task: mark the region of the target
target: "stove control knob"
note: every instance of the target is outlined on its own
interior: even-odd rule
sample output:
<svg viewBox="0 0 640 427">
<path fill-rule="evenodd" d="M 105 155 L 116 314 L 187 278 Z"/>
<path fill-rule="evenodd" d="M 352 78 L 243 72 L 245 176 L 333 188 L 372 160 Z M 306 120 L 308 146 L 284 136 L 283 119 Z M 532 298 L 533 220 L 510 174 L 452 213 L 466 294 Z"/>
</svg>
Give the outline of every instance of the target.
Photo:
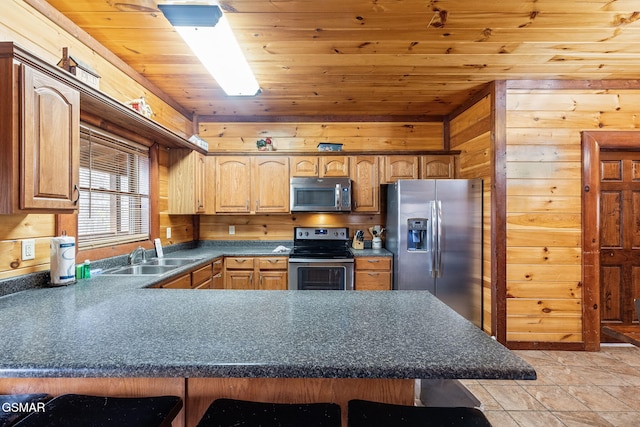
<svg viewBox="0 0 640 427">
<path fill-rule="evenodd" d="M 309 236 L 309 232 L 305 232 L 305 236 Z"/>
</svg>

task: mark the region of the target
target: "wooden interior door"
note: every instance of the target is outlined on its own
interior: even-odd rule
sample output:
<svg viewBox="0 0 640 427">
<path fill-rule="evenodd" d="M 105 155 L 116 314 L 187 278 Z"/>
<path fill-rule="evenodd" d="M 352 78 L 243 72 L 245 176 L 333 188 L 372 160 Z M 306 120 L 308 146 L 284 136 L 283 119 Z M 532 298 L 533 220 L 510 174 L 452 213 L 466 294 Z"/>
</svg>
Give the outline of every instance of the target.
<svg viewBox="0 0 640 427">
<path fill-rule="evenodd" d="M 633 300 L 640 297 L 640 152 L 624 151 L 604 151 L 600 152 L 600 302 L 601 325 L 629 325 L 638 321 Z M 606 335 L 600 335 L 604 339 Z"/>
</svg>

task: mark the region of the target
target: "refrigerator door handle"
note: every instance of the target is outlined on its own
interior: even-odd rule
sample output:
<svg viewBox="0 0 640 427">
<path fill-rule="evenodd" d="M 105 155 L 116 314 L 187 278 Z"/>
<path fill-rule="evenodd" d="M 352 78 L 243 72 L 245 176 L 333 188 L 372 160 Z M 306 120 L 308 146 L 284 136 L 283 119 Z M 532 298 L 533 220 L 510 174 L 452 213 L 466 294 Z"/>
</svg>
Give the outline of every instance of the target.
<svg viewBox="0 0 640 427">
<path fill-rule="evenodd" d="M 442 226 L 443 228 L 442 219 L 442 204 L 440 200 L 435 201 L 436 209 L 436 213 L 437 233 L 436 237 L 437 239 L 436 248 L 437 246 L 436 263 L 436 273 L 435 277 L 442 277 Z"/>
<path fill-rule="evenodd" d="M 437 277 L 438 270 L 437 269 L 437 262 L 438 240 L 437 208 L 437 201 L 435 200 L 430 201 L 431 219 L 429 250 L 431 254 L 431 268 L 430 272 L 432 277 Z"/>
</svg>

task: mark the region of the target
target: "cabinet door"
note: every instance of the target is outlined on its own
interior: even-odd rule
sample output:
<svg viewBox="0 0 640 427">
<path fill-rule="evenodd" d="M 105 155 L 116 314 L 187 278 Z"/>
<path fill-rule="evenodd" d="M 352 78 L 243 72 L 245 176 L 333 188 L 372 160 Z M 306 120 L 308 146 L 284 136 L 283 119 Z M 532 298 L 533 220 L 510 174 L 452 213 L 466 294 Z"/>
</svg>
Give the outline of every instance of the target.
<svg viewBox="0 0 640 427">
<path fill-rule="evenodd" d="M 320 156 L 320 177 L 349 177 L 349 156 Z"/>
<path fill-rule="evenodd" d="M 212 264 L 213 270 L 212 275 L 212 282 L 211 289 L 224 289 L 223 262 L 223 258 L 220 257 L 215 259 Z"/>
<path fill-rule="evenodd" d="M 420 172 L 420 179 L 453 179 L 455 175 L 455 155 L 423 155 L 420 159 L 421 163 Z"/>
<path fill-rule="evenodd" d="M 249 213 L 251 200 L 251 162 L 250 157 L 242 156 L 216 157 L 215 174 L 216 172 L 216 212 L 221 213 Z"/>
<path fill-rule="evenodd" d="M 253 199 L 252 203 L 256 213 L 285 213 L 290 211 L 290 204 L 289 195 L 290 191 L 289 176 L 289 163 L 288 158 L 283 156 L 275 157 L 267 156 L 269 157 L 255 157 L 253 160 L 252 177 L 253 187 Z"/>
<path fill-rule="evenodd" d="M 318 167 L 318 156 L 295 156 L 291 158 L 291 177 L 317 177 L 319 172 Z"/>
<path fill-rule="evenodd" d="M 54 79 L 22 64 L 22 95 L 23 99 L 20 180 L 22 187 L 20 193 L 20 209 L 74 210 L 78 208 L 79 161 L 80 99 L 79 92 Z"/>
<path fill-rule="evenodd" d="M 383 183 L 391 183 L 396 181 L 399 179 L 419 179 L 419 165 L 418 156 L 404 155 L 398 155 L 396 156 L 386 156 L 385 159 L 384 176 Z"/>
<path fill-rule="evenodd" d="M 260 271 L 259 276 L 259 281 L 255 289 L 266 290 L 284 290 L 288 289 L 288 275 L 287 271 Z"/>
<path fill-rule="evenodd" d="M 378 156 L 355 156 L 351 158 L 351 169 L 353 208 L 354 212 L 379 212 L 379 199 L 380 189 L 378 160 Z"/>
<path fill-rule="evenodd" d="M 169 153 L 169 214 L 192 214 L 205 212 L 206 186 L 206 156 L 198 152 L 193 151 L 189 149 L 172 149 Z"/>
<path fill-rule="evenodd" d="M 225 289 L 234 289 L 241 290 L 254 289 L 253 280 L 254 273 L 253 269 L 249 270 L 226 270 L 225 275 L 224 285 Z"/>
</svg>

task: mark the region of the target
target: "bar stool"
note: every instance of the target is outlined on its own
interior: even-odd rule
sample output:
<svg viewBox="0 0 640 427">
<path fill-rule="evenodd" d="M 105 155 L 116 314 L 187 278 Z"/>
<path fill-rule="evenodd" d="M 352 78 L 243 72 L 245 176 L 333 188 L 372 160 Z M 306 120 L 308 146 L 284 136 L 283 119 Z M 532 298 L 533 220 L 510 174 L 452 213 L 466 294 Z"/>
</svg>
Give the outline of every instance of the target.
<svg viewBox="0 0 640 427">
<path fill-rule="evenodd" d="M 296 427 L 300 426 L 309 427 L 341 427 L 341 413 L 339 405 L 331 403 L 286 404 L 280 403 L 266 403 L 222 398 L 213 401 L 196 427 Z"/>
<path fill-rule="evenodd" d="M 35 409 L 37 409 L 43 406 L 45 402 L 49 401 L 52 397 L 51 395 L 43 393 L 38 393 L 34 394 L 24 394 L 0 395 L 0 427 L 8 427 L 13 426 L 16 422 L 25 417 Z"/>
<path fill-rule="evenodd" d="M 475 408 L 457 407 L 420 407 L 389 404 L 360 400 L 351 400 L 348 404 L 348 427 L 425 427 L 429 426 L 446 427 L 491 427 L 490 423 L 481 411 Z"/>
<path fill-rule="evenodd" d="M 67 394 L 56 397 L 47 403 L 43 411 L 31 413 L 16 424 L 16 427 L 65 427 L 69 426 L 80 427 L 170 427 L 173 420 L 177 415 L 182 407 L 182 398 L 175 396 L 141 397 L 107 397 L 71 394 Z"/>
</svg>

